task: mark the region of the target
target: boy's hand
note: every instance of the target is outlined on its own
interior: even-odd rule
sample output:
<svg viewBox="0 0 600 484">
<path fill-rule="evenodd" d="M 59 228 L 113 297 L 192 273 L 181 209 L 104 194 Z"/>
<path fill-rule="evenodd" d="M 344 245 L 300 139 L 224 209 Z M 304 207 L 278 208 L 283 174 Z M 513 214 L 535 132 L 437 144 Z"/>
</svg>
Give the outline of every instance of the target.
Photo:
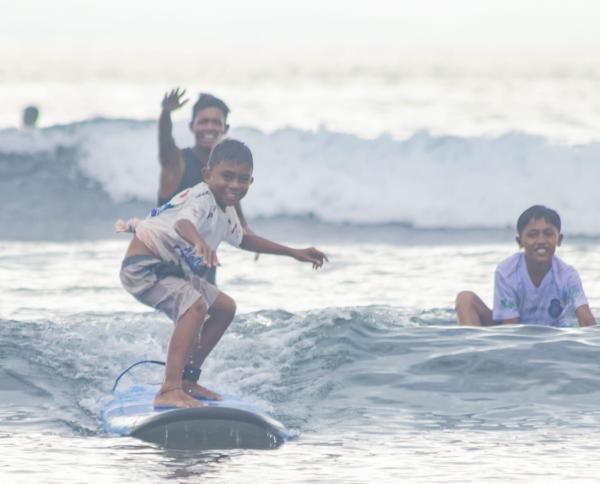
<svg viewBox="0 0 600 484">
<path fill-rule="evenodd" d="M 185 93 L 185 89 L 180 92 L 179 88 L 177 88 L 165 93 L 162 102 L 162 108 L 164 111 L 171 112 L 180 108 L 188 102 L 188 99 L 183 100 L 181 99 Z"/>
<path fill-rule="evenodd" d="M 328 259 L 324 253 L 313 247 L 304 249 L 294 249 L 292 252 L 292 257 L 299 261 L 304 262 L 308 262 L 312 263 L 313 269 L 317 269 L 321 267 L 326 260 L 328 263 Z"/>
<path fill-rule="evenodd" d="M 202 242 L 198 242 L 194 245 L 195 251 L 196 249 L 197 254 L 201 256 L 205 265 L 209 267 L 212 267 L 220 265 L 215 251 L 210 248 L 206 243 Z"/>
</svg>

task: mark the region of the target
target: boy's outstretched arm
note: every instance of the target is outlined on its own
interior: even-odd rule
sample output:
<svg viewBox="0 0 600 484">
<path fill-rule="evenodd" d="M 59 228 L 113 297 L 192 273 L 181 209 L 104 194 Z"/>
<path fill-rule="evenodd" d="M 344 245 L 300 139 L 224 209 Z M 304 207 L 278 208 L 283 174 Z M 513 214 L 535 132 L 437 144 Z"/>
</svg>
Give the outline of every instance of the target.
<svg viewBox="0 0 600 484">
<path fill-rule="evenodd" d="M 576 315 L 580 326 L 592 326 L 596 325 L 596 321 L 590 309 L 588 304 L 583 304 L 585 305 L 579 306 L 576 310 Z"/>
<path fill-rule="evenodd" d="M 245 233 L 240 247 L 243 249 L 254 252 L 288 256 L 302 262 L 308 262 L 312 263 L 314 269 L 320 268 L 328 259 L 324 253 L 313 247 L 302 249 L 296 249 L 279 244 L 251 233 Z"/>
</svg>

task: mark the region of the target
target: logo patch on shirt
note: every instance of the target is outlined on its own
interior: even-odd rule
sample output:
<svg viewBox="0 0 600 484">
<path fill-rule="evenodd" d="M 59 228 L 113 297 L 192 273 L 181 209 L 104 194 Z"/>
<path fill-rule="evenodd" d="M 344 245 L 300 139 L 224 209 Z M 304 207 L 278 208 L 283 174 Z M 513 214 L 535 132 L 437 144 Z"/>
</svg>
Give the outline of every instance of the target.
<svg viewBox="0 0 600 484">
<path fill-rule="evenodd" d="M 157 216 L 164 211 L 167 210 L 171 209 L 175 207 L 171 202 L 168 202 L 159 207 L 153 208 L 150 213 L 151 218 L 152 217 L 156 217 Z"/>
<path fill-rule="evenodd" d="M 514 302 L 504 298 L 502 298 L 500 302 L 500 305 L 502 309 L 516 310 L 517 308 L 517 304 Z"/>
<path fill-rule="evenodd" d="M 196 250 L 192 247 L 183 247 L 178 244 L 175 244 L 174 248 L 176 252 L 182 260 L 186 263 L 193 273 L 201 275 L 206 271 L 207 267 L 204 263 L 203 258 L 197 254 Z"/>
<path fill-rule="evenodd" d="M 552 299 L 550 303 L 550 305 L 548 309 L 548 313 L 552 318 L 556 318 L 562 313 L 563 309 L 558 299 Z"/>
</svg>

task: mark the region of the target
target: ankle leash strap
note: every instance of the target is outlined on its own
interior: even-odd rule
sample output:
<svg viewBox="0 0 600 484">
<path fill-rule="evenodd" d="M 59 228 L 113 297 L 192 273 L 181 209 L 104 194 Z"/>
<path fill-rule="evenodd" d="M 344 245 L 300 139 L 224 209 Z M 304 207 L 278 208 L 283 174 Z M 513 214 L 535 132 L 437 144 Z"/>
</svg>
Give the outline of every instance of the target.
<svg viewBox="0 0 600 484">
<path fill-rule="evenodd" d="M 189 364 L 186 364 L 183 371 L 182 375 L 182 379 L 185 380 L 189 381 L 196 382 L 198 381 L 201 373 L 201 369 L 193 366 Z"/>
</svg>

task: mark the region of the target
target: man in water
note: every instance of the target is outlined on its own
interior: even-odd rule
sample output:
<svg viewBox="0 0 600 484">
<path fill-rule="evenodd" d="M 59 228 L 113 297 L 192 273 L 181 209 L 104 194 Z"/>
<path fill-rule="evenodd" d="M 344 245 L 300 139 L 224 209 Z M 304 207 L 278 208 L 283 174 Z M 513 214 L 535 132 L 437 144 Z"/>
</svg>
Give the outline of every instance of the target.
<svg viewBox="0 0 600 484">
<path fill-rule="evenodd" d="M 176 88 L 165 94 L 162 101 L 162 109 L 159 119 L 159 158 L 161 167 L 158 196 L 158 206 L 162 205 L 169 201 L 174 195 L 203 181 L 203 170 L 208 160 L 213 147 L 221 141 L 229 129 L 227 118 L 230 111 L 227 105 L 220 99 L 210 94 L 201 93 L 197 101 L 192 108 L 192 117 L 189 127 L 195 138 L 195 143 L 193 147 L 179 149 L 175 142 L 172 132 L 173 127 L 171 113 L 187 103 L 189 99 L 183 99 L 186 91 Z M 236 203 L 235 208 L 244 230 L 248 230 L 247 224 L 239 203 Z M 213 266 L 206 278 L 210 282 L 215 285 L 216 270 Z"/>
</svg>

